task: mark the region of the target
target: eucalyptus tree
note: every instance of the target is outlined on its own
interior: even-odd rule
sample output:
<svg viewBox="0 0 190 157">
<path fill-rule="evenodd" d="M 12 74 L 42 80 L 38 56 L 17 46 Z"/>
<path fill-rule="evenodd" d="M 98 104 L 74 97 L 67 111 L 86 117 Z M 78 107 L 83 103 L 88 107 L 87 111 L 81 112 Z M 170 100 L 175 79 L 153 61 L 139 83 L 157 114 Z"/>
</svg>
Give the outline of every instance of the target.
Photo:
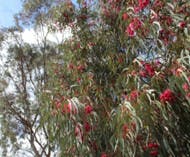
<svg viewBox="0 0 190 157">
<path fill-rule="evenodd" d="M 151 156 L 189 156 L 190 139 L 189 115 L 190 111 L 189 102 L 190 82 L 189 59 L 189 23 L 189 1 L 151 0 L 128 1 L 124 0 L 99 0 L 95 1 L 87 0 L 72 1 L 68 0 L 23 0 L 23 12 L 16 16 L 18 25 L 29 24 L 37 29 L 47 27 L 50 32 L 61 31 L 68 27 L 72 28 L 72 38 L 56 46 L 56 50 L 48 48 L 46 34 L 41 46 L 34 47 L 18 43 L 8 50 L 18 55 L 10 55 L 14 58 L 12 63 L 19 73 L 6 73 L 15 85 L 18 95 L 12 97 L 17 99 L 6 98 L 10 104 L 6 105 L 14 113 L 11 107 L 23 105 L 20 110 L 22 117 L 18 117 L 26 130 L 23 135 L 30 135 L 29 141 L 36 156 L 49 156 L 59 150 L 59 156 L 99 156 L 103 157 L 112 156 L 122 157 Z M 38 51 L 34 66 L 29 74 L 28 65 L 32 65 L 34 61 L 30 61 L 30 55 L 34 55 L 34 51 Z M 35 85 L 34 92 L 28 92 L 27 81 L 31 77 L 31 87 Z M 39 137 L 44 137 L 45 145 L 36 146 L 38 141 L 33 142 Z M 32 96 L 37 105 L 32 103 L 30 93 L 36 93 Z M 44 135 L 37 137 L 34 130 Z M 15 118 L 17 114 L 10 114 Z M 17 102 L 14 100 L 22 100 Z"/>
</svg>

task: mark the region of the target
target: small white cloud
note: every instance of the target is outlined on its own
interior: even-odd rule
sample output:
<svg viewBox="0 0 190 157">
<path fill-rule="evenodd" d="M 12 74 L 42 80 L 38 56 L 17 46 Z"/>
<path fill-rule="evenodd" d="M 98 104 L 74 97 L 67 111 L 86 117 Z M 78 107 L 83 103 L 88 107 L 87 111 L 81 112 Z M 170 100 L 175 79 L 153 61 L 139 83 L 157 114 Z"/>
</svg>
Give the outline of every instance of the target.
<svg viewBox="0 0 190 157">
<path fill-rule="evenodd" d="M 35 37 L 37 37 L 35 32 L 34 29 L 25 29 L 22 33 L 22 37 L 23 41 L 27 43 L 36 44 L 37 42 L 37 38 Z"/>
<path fill-rule="evenodd" d="M 52 33 L 48 33 L 48 29 L 49 28 L 45 27 L 41 29 L 37 29 L 36 32 L 33 28 L 27 29 L 25 29 L 22 33 L 22 37 L 24 42 L 31 44 L 37 44 L 42 42 L 45 38 L 50 41 L 55 43 L 59 43 L 63 42 L 67 39 L 71 38 L 72 37 L 71 28 L 67 27 L 63 32 L 59 31 Z"/>
</svg>

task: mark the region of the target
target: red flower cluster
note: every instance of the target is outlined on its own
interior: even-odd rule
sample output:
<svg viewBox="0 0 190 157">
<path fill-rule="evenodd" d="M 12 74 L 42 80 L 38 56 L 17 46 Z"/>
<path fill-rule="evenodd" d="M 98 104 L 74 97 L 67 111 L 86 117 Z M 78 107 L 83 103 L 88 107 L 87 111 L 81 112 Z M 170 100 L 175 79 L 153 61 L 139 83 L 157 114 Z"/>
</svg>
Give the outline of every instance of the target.
<svg viewBox="0 0 190 157">
<path fill-rule="evenodd" d="M 93 110 L 92 106 L 88 105 L 87 106 L 86 105 L 84 109 L 86 114 L 90 114 Z"/>
<path fill-rule="evenodd" d="M 148 76 L 153 77 L 155 73 L 155 69 L 154 68 L 151 64 L 147 63 L 145 64 L 144 65 L 144 69 L 138 73 L 141 75 L 139 76 L 146 77 Z"/>
<path fill-rule="evenodd" d="M 152 142 L 148 143 L 148 145 L 142 148 L 146 151 L 147 149 L 150 150 L 150 155 L 153 157 L 157 157 L 159 153 L 158 152 L 159 145 L 155 142 Z"/>
<path fill-rule="evenodd" d="M 174 94 L 170 89 L 166 89 L 163 93 L 160 94 L 160 100 L 165 103 L 166 102 L 172 103 L 175 99 L 175 95 Z"/>
<path fill-rule="evenodd" d="M 139 94 L 140 93 L 136 90 L 132 90 L 134 91 L 131 91 L 130 96 L 130 100 L 132 101 L 136 101 Z"/>
<path fill-rule="evenodd" d="M 152 149 L 153 148 L 158 148 L 160 146 L 158 144 L 154 142 L 150 142 L 148 145 L 148 148 Z"/>
<path fill-rule="evenodd" d="M 156 143 L 149 143 L 148 146 L 149 149 L 151 149 L 150 154 L 152 157 L 157 157 L 158 155 L 158 149 L 159 145 Z"/>
<path fill-rule="evenodd" d="M 155 72 L 154 67 L 153 69 L 152 65 L 148 64 L 145 64 L 145 70 L 149 76 L 152 76 L 150 77 L 154 76 Z"/>
<path fill-rule="evenodd" d="M 126 27 L 126 31 L 125 32 L 131 37 L 135 36 L 136 31 L 142 26 L 142 22 L 137 18 L 134 18 L 127 28 Z"/>
<path fill-rule="evenodd" d="M 129 25 L 126 30 L 125 32 L 131 37 L 135 36 L 135 31 L 129 26 L 131 25 Z"/>
<path fill-rule="evenodd" d="M 139 4 L 139 6 L 138 6 L 140 10 L 142 10 L 147 7 L 150 2 L 150 0 L 138 0 Z"/>
<path fill-rule="evenodd" d="M 67 67 L 69 71 L 70 70 L 76 70 L 82 73 L 82 71 L 83 73 L 86 68 L 85 65 L 81 64 L 77 66 L 76 67 L 73 63 L 69 63 Z"/>
<path fill-rule="evenodd" d="M 138 0 L 138 4 L 139 2 L 138 6 L 134 7 L 135 13 L 137 13 L 147 7 L 150 2 L 150 0 Z"/>
</svg>

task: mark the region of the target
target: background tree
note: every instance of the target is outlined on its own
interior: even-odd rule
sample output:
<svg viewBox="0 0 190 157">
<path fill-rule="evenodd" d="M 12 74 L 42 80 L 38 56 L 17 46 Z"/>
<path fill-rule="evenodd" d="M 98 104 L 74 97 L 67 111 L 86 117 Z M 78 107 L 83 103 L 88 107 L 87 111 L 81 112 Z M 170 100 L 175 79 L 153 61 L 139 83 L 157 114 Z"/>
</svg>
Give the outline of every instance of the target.
<svg viewBox="0 0 190 157">
<path fill-rule="evenodd" d="M 47 124 L 40 124 L 40 116 L 41 118 L 40 110 L 41 102 L 39 99 L 40 94 L 44 89 L 47 80 L 46 65 L 46 60 L 51 56 L 56 54 L 55 45 L 49 41 L 47 39 L 48 32 L 44 31 L 39 33 L 46 35 L 39 36 L 37 44 L 29 44 L 24 42 L 22 38 L 22 30 L 16 28 L 22 28 L 20 27 L 16 27 L 5 30 L 4 36 L 7 37 L 3 44 L 4 47 L 8 46 L 7 51 L 7 56 L 4 56 L 3 60 L 7 60 L 1 68 L 2 74 L 2 78 L 1 86 L 2 84 L 1 97 L 1 139 L 1 145 L 4 151 L 2 155 L 6 156 L 9 149 L 13 149 L 15 153 L 19 152 L 25 152 L 30 155 L 39 157 L 44 156 L 51 157 L 52 149 L 49 144 L 48 137 L 47 128 Z M 25 143 L 29 143 L 29 148 L 26 147 L 27 144 L 22 144 L 22 140 Z"/>
</svg>

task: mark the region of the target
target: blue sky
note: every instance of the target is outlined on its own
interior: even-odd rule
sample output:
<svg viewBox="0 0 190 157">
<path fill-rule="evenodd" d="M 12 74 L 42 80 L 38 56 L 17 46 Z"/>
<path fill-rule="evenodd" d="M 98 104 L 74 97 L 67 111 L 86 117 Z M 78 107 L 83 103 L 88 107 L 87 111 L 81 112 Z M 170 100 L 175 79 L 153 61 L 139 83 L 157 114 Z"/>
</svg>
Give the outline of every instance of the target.
<svg viewBox="0 0 190 157">
<path fill-rule="evenodd" d="M 13 17 L 16 12 L 17 14 L 20 9 L 21 11 L 21 1 L 19 0 L 0 0 L 0 27 L 5 27 L 12 26 L 14 23 L 14 19 Z"/>
</svg>

